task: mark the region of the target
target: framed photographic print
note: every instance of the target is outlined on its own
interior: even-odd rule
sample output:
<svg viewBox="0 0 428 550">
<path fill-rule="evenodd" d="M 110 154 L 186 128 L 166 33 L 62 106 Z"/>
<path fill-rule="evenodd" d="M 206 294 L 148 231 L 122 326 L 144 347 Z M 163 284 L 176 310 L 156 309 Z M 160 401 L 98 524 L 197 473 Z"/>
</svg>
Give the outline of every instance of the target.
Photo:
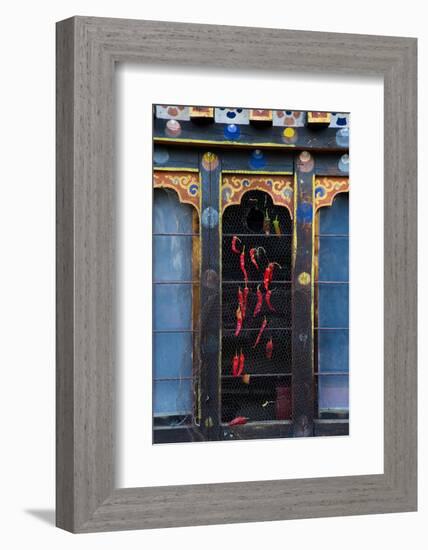
<svg viewBox="0 0 428 550">
<path fill-rule="evenodd" d="M 257 109 L 154 105 L 153 236 L 153 443 L 203 441 L 348 434 L 349 402 L 348 335 L 349 235 L 349 142 L 350 122 L 348 113 L 305 112 L 287 109 Z"/>
<path fill-rule="evenodd" d="M 416 510 L 416 40 L 404 38 L 77 17 L 57 23 L 57 526 L 75 532 L 147 528 Z"/>
</svg>

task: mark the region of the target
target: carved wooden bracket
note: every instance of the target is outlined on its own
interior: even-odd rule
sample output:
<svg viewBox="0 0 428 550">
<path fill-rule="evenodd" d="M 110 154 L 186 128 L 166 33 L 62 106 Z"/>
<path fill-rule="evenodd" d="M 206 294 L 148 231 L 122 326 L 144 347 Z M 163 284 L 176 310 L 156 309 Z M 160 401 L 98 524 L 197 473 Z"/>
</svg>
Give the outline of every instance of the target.
<svg viewBox="0 0 428 550">
<path fill-rule="evenodd" d="M 200 184 L 199 173 L 195 172 L 177 171 L 156 171 L 155 169 L 153 177 L 153 186 L 156 188 L 166 188 L 173 189 L 178 195 L 180 202 L 193 205 L 200 214 Z"/>
<path fill-rule="evenodd" d="M 291 218 L 293 218 L 293 175 L 268 176 L 252 175 L 223 175 L 222 180 L 222 192 L 221 196 L 222 204 L 222 213 L 229 205 L 239 205 L 244 194 L 248 191 L 259 190 L 265 192 L 270 195 L 275 205 L 283 206 L 288 209 Z"/>
<path fill-rule="evenodd" d="M 336 195 L 340 193 L 349 191 L 349 177 L 315 177 L 315 211 L 324 206 L 331 206 Z"/>
</svg>

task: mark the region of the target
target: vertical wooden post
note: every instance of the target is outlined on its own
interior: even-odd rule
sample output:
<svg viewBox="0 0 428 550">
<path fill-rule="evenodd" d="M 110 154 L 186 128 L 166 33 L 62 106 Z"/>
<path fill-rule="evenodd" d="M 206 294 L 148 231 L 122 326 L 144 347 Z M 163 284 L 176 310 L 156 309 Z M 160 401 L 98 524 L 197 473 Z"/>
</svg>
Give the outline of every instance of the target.
<svg viewBox="0 0 428 550">
<path fill-rule="evenodd" d="M 201 294 L 200 298 L 201 308 L 201 384 L 200 391 L 201 431 L 205 439 L 214 440 L 219 438 L 220 410 L 219 405 L 220 373 L 219 368 L 221 312 L 220 239 L 219 207 L 220 203 L 221 161 L 218 155 L 207 152 L 201 155 L 200 164 L 201 186 L 201 245 L 202 249 L 201 262 Z"/>
<path fill-rule="evenodd" d="M 314 159 L 309 152 L 303 151 L 298 156 L 295 163 L 294 198 L 293 264 L 292 275 L 292 391 L 293 417 L 293 433 L 295 437 L 313 436 L 314 399 L 314 352 L 313 347 L 314 319 L 313 298 L 314 294 L 313 267 L 314 243 L 314 191 L 313 187 L 314 177 Z"/>
</svg>

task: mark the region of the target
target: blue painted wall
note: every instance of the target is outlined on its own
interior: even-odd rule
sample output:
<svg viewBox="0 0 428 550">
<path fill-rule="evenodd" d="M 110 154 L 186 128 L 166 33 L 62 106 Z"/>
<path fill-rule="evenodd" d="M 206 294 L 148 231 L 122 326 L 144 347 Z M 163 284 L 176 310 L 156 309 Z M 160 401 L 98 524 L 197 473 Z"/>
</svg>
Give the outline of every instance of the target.
<svg viewBox="0 0 428 550">
<path fill-rule="evenodd" d="M 334 373 L 349 373 L 349 211 L 348 194 L 338 194 L 331 207 L 322 207 L 319 212 L 319 264 L 318 341 L 318 402 L 320 412 L 344 410 L 349 410 L 349 374 L 331 374 Z"/>
<path fill-rule="evenodd" d="M 192 285 L 179 281 L 192 281 L 192 224 L 193 210 L 190 205 L 180 204 L 177 195 L 172 191 L 159 189 L 154 192 L 153 231 L 154 292 L 153 297 L 154 302 L 153 323 L 155 331 L 169 331 L 173 332 L 155 332 L 153 340 L 153 408 L 154 416 L 186 415 L 192 412 L 192 359 L 193 355 L 192 334 L 180 331 L 192 329 Z M 171 233 L 185 233 L 178 236 Z M 156 284 L 157 281 L 169 284 Z"/>
</svg>

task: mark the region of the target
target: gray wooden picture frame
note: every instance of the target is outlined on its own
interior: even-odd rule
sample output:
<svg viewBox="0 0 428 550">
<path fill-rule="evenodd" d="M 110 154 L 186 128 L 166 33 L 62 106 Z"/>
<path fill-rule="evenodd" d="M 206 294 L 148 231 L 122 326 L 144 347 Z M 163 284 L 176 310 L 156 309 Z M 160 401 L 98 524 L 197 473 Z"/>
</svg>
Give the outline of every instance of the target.
<svg viewBox="0 0 428 550">
<path fill-rule="evenodd" d="M 417 458 L 416 281 L 417 267 L 416 212 L 417 170 L 416 39 L 409 38 L 328 33 L 82 17 L 74 17 L 57 23 L 57 448 L 57 526 L 73 532 L 83 532 L 277 520 L 314 517 L 413 511 L 417 509 Z M 341 477 L 118 489 L 114 485 L 115 451 L 114 409 L 115 327 L 115 208 L 113 104 L 114 100 L 114 69 L 117 62 L 246 69 L 263 74 L 262 70 L 377 75 L 384 78 L 384 227 L 384 474 Z"/>
</svg>

